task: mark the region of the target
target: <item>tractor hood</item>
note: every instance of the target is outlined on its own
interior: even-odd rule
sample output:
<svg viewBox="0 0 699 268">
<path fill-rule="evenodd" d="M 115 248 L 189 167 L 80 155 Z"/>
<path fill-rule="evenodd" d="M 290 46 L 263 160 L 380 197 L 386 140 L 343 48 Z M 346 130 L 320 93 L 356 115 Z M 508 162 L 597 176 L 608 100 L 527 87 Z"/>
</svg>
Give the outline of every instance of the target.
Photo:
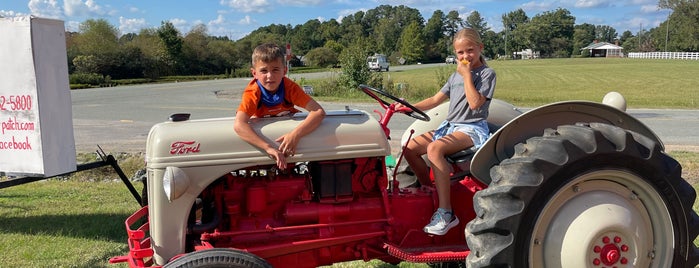
<svg viewBox="0 0 699 268">
<path fill-rule="evenodd" d="M 164 168 L 168 166 L 184 167 L 193 166 L 224 165 L 249 166 L 275 163 L 267 154 L 239 138 L 234 129 L 234 117 L 159 123 L 152 127 L 147 140 L 146 159 L 148 168 Z M 323 121 L 317 129 L 300 140 L 296 151 L 296 155 L 287 159 L 289 163 L 307 161 L 341 159 L 361 157 L 385 156 L 390 154 L 390 146 L 377 120 L 364 111 L 354 110 L 328 111 Z M 306 117 L 308 113 L 300 113 L 293 116 L 269 118 L 255 118 L 250 120 L 254 130 L 270 143 L 277 144 L 276 139 L 299 125 Z"/>
</svg>

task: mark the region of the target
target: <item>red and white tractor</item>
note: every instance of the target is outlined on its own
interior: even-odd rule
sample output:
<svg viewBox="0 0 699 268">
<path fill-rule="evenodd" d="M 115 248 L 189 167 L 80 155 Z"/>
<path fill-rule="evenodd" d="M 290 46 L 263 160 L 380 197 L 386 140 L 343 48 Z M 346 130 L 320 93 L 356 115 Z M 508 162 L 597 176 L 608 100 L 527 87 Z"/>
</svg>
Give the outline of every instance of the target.
<svg viewBox="0 0 699 268">
<path fill-rule="evenodd" d="M 431 236 L 421 231 L 438 205 L 436 191 L 432 186 L 406 188 L 386 166 L 386 158 L 391 155 L 388 124 L 394 113 L 401 112 L 419 119 L 409 127 L 403 139 L 434 128 L 445 118 L 447 107 L 442 105 L 426 113 L 419 111 L 394 111 L 392 102 L 410 104 L 381 90 L 362 85 L 360 89 L 376 100 L 384 110 L 378 120 L 369 112 L 350 109 L 329 111 L 319 128 L 301 140 L 288 168 L 281 171 L 267 155 L 239 138 L 233 130 L 233 117 L 189 121 L 186 116 L 177 116 L 152 128 L 147 141 L 146 205 L 126 220 L 130 251 L 127 255 L 111 258 L 111 263 L 126 262 L 132 267 L 314 267 L 347 261 L 379 259 L 389 263 L 405 261 L 444 266 L 459 264 L 469 267 L 695 267 L 699 261 L 699 252 L 693 242 L 699 233 L 699 219 L 692 208 L 696 195 L 694 190 L 681 176 L 681 165 L 664 152 L 663 142 L 648 127 L 618 107 L 587 101 L 571 101 L 549 104 L 523 113 L 509 104 L 493 99 L 488 120 L 493 134 L 480 150 L 465 150 L 449 157 L 454 167 L 451 185 L 452 207 L 462 223 L 443 236 Z M 290 117 L 252 119 L 256 131 L 271 141 L 298 125 L 306 114 L 302 113 Z"/>
</svg>

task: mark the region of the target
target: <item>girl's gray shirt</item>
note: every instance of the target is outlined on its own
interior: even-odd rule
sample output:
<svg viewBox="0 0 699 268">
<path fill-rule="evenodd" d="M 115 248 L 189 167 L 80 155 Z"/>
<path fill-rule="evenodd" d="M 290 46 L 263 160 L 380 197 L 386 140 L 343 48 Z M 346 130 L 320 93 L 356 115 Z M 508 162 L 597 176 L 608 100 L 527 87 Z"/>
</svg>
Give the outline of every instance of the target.
<svg viewBox="0 0 699 268">
<path fill-rule="evenodd" d="M 488 116 L 488 111 L 496 83 L 496 76 L 495 71 L 486 65 L 483 65 L 471 71 L 473 83 L 478 92 L 488 100 L 482 106 L 475 110 L 470 109 L 466 98 L 464 86 L 464 78 L 457 72 L 453 73 L 440 91 L 448 96 L 450 100 L 449 109 L 446 120 L 453 123 L 471 123 L 486 119 Z"/>
</svg>

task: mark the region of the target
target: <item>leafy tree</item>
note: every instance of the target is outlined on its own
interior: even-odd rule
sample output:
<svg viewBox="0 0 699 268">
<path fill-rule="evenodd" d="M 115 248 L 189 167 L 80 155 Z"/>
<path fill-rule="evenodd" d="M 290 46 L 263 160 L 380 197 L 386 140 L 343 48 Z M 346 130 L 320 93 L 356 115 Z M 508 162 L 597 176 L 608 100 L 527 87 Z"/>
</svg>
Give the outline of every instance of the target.
<svg viewBox="0 0 699 268">
<path fill-rule="evenodd" d="M 212 74 L 216 74 L 227 73 L 234 74 L 236 70 L 242 67 L 242 66 L 237 65 L 234 59 L 235 52 L 235 48 L 233 42 L 226 40 L 210 40 L 208 44 L 207 43 L 207 48 L 210 52 L 212 56 L 209 60 L 211 65 L 216 69 Z"/>
<path fill-rule="evenodd" d="M 360 84 L 365 84 L 371 79 L 371 73 L 367 66 L 366 60 L 367 58 L 367 53 L 365 47 L 365 41 L 359 40 L 354 43 L 343 51 L 339 58 L 342 71 L 338 79 L 339 86 L 347 90 L 352 90 L 357 89 Z"/>
<path fill-rule="evenodd" d="M 450 40 L 453 39 L 454 34 L 460 29 L 464 27 L 465 25 L 464 21 L 460 18 L 460 13 L 459 15 L 458 11 L 452 10 L 447 14 L 446 19 L 445 26 L 444 26 L 446 33 Z"/>
<path fill-rule="evenodd" d="M 317 30 L 320 29 L 321 25 L 320 21 L 317 19 L 312 19 L 301 25 L 293 28 L 293 35 L 289 38 L 294 49 L 297 53 L 302 55 L 314 48 L 324 46 L 325 41 L 322 37 L 321 32 Z"/>
<path fill-rule="evenodd" d="M 131 41 L 125 42 L 122 46 L 126 48 L 133 47 L 138 49 L 142 53 L 143 57 L 142 61 L 143 71 L 140 77 L 144 77 L 154 79 L 156 79 L 168 72 L 165 66 L 168 66 L 169 56 L 162 40 L 159 36 L 155 28 L 147 28 L 141 30 Z"/>
<path fill-rule="evenodd" d="M 335 51 L 330 48 L 326 47 L 321 47 L 310 50 L 305 56 L 307 64 L 311 66 L 324 67 L 330 67 L 335 65 L 338 61 L 338 55 Z"/>
<path fill-rule="evenodd" d="M 542 56 L 559 57 L 571 54 L 572 46 L 572 41 L 575 17 L 573 17 L 567 9 L 560 8 L 555 11 L 544 12 L 532 18 L 531 22 L 527 24 L 523 29 L 523 34 L 528 45 L 535 51 L 539 51 Z M 556 42 L 552 42 L 554 38 L 558 38 Z"/>
<path fill-rule="evenodd" d="M 95 73 L 99 69 L 100 65 L 99 61 L 97 57 L 93 55 L 77 55 L 73 60 L 73 64 L 75 67 L 75 73 Z"/>
<path fill-rule="evenodd" d="M 491 30 L 487 30 L 484 34 L 481 35 L 481 39 L 484 45 L 484 50 L 482 54 L 486 57 L 493 58 L 498 54 L 498 46 L 500 38 L 498 34 Z"/>
<path fill-rule="evenodd" d="M 428 20 L 424 28 L 424 33 L 425 41 L 429 43 L 436 43 L 443 38 L 445 33 L 445 29 L 446 15 L 440 10 L 436 10 Z"/>
<path fill-rule="evenodd" d="M 374 31 L 372 40 L 375 40 L 375 43 L 372 47 L 374 48 L 374 52 L 382 54 L 389 54 L 396 50 L 396 43 L 400 36 L 401 31 L 400 27 L 394 18 L 382 18 L 376 23 L 378 24 L 374 27 Z"/>
<path fill-rule="evenodd" d="M 212 57 L 208 48 L 208 38 L 207 27 L 203 24 L 197 24 L 185 36 L 182 40 L 182 60 L 185 73 L 191 75 L 213 74 L 212 66 L 210 64 L 210 59 L 215 58 Z"/>
<path fill-rule="evenodd" d="M 407 62 L 416 62 L 421 59 L 424 46 L 424 38 L 420 26 L 417 22 L 413 22 L 404 29 L 401 35 L 400 40 L 399 50 Z"/>
<path fill-rule="evenodd" d="M 487 22 L 481 17 L 479 12 L 477 11 L 473 11 L 466 19 L 465 23 L 466 27 L 471 28 L 475 30 L 479 33 L 480 36 L 484 36 L 486 32 L 491 29 L 487 26 Z"/>
<path fill-rule="evenodd" d="M 664 43 L 667 36 L 668 39 L 668 49 L 672 51 L 699 51 L 699 1 L 693 0 L 659 0 L 659 7 L 673 10 L 668 20 L 652 31 L 657 32 L 653 34 L 655 39 L 660 40 Z M 665 30 L 665 34 L 661 33 Z"/>
<path fill-rule="evenodd" d="M 118 48 L 118 30 L 104 19 L 90 19 L 80 24 L 79 28 L 80 30 L 80 34 L 75 41 L 80 53 L 87 55 L 99 55 L 105 53 L 115 53 Z"/>
<path fill-rule="evenodd" d="M 595 38 L 601 42 L 606 42 L 613 43 L 617 39 L 617 35 L 618 35 L 616 31 L 613 27 L 605 25 L 597 25 L 595 28 Z"/>
<path fill-rule="evenodd" d="M 343 35 L 340 41 L 340 43 L 347 47 L 354 43 L 358 40 L 362 40 L 368 36 L 368 32 L 367 30 L 371 27 L 364 20 L 364 11 L 359 11 L 353 14 L 346 16 L 342 19 L 341 26 Z"/>
<path fill-rule="evenodd" d="M 78 56 L 82 55 L 78 50 L 78 48 L 75 41 L 77 36 L 80 34 L 76 32 L 70 32 L 66 31 L 65 33 L 66 39 L 67 58 L 68 64 L 68 69 L 69 73 L 73 73 L 75 71 L 75 67 L 73 64 L 73 59 Z"/>
<path fill-rule="evenodd" d="M 573 45 L 572 54 L 577 55 L 585 51 L 580 50 L 592 43 L 595 38 L 595 26 L 591 24 L 586 23 L 574 26 L 573 41 Z"/>
<path fill-rule="evenodd" d="M 318 30 L 320 34 L 322 41 L 323 39 L 327 45 L 328 40 L 329 41 L 338 42 L 335 40 L 339 40 L 342 34 L 340 24 L 335 19 L 331 19 L 322 23 L 321 23 L 320 27 Z M 338 53 L 340 52 L 339 50 Z"/>
<path fill-rule="evenodd" d="M 341 44 L 338 42 L 334 40 L 329 40 L 325 43 L 324 47 L 328 48 L 332 50 L 338 55 L 340 55 L 344 49 L 345 47 Z"/>
<path fill-rule="evenodd" d="M 449 48 L 451 41 L 450 37 L 446 35 L 446 15 L 440 10 L 436 10 L 428 21 L 424 28 L 425 46 L 425 58 L 429 61 L 440 61 L 452 53 Z"/>
<path fill-rule="evenodd" d="M 118 59 L 118 54 L 119 46 L 117 37 L 118 35 L 118 30 L 104 19 L 90 19 L 80 24 L 80 33 L 74 37 L 74 50 L 78 53 L 72 62 L 76 72 L 87 73 L 95 73 L 103 75 L 108 75 L 111 70 L 116 68 Z"/>
<path fill-rule="evenodd" d="M 632 31 L 627 30 L 625 31 L 624 31 L 619 39 L 620 43 L 620 44 L 624 44 L 626 40 L 635 36 L 630 32 Z"/>
<path fill-rule="evenodd" d="M 182 48 L 184 42 L 179 32 L 171 22 L 167 21 L 168 22 L 163 21 L 160 28 L 158 28 L 157 32 L 165 47 L 168 55 L 166 63 L 166 75 L 175 74 L 182 69 L 182 59 L 183 55 Z"/>
<path fill-rule="evenodd" d="M 508 13 L 502 16 L 502 20 L 504 28 L 504 47 L 505 54 L 509 56 L 511 51 L 521 51 L 521 50 L 529 47 L 526 41 L 524 32 L 525 26 L 529 23 L 530 19 L 521 8 L 514 11 Z"/>
</svg>

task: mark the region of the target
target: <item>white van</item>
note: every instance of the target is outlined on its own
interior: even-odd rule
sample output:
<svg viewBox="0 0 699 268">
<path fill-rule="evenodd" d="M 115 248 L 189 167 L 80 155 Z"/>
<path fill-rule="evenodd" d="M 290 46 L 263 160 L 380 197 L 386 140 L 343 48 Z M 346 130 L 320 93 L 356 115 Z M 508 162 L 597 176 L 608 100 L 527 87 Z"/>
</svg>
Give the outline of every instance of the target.
<svg viewBox="0 0 699 268">
<path fill-rule="evenodd" d="M 375 71 L 379 71 L 379 72 L 384 69 L 389 72 L 389 66 L 390 64 L 386 56 L 381 54 L 376 54 L 373 56 L 369 56 L 367 59 L 367 65 L 369 69 Z"/>
</svg>

